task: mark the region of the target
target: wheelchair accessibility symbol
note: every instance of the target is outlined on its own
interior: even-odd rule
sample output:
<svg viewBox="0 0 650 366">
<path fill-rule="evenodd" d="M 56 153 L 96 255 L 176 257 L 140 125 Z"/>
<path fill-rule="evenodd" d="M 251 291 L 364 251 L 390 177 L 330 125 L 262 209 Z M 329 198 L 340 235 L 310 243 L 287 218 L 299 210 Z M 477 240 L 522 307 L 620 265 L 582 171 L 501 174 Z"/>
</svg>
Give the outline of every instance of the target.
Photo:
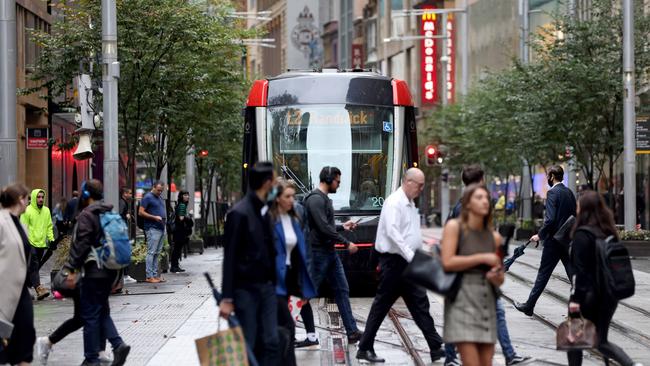
<svg viewBox="0 0 650 366">
<path fill-rule="evenodd" d="M 392 133 L 393 131 L 393 124 L 392 122 L 388 122 L 384 121 L 383 124 L 383 131 L 385 132 Z"/>
</svg>

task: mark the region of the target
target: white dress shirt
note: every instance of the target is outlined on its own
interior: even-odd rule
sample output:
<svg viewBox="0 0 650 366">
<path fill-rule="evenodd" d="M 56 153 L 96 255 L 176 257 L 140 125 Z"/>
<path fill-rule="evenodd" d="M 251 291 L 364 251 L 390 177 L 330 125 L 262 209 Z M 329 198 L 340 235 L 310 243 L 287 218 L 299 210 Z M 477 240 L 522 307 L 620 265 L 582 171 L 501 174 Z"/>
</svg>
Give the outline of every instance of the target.
<svg viewBox="0 0 650 366">
<path fill-rule="evenodd" d="M 381 253 L 388 253 L 397 254 L 401 256 L 409 262 L 412 260 L 415 250 L 422 247 L 422 238 L 418 211 L 413 201 L 408 199 L 401 186 L 385 200 L 380 216 L 375 244 L 375 249 Z"/>
<path fill-rule="evenodd" d="M 281 214 L 280 217 L 285 238 L 286 258 L 286 265 L 291 265 L 291 254 L 293 250 L 297 244 L 297 237 L 293 225 L 291 217 L 287 214 Z"/>
</svg>

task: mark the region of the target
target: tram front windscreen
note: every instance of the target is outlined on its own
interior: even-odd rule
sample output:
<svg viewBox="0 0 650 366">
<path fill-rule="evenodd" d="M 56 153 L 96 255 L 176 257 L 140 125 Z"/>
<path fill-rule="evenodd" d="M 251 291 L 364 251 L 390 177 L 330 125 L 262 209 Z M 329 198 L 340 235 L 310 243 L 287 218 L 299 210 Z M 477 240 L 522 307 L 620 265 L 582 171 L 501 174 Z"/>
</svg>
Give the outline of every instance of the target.
<svg viewBox="0 0 650 366">
<path fill-rule="evenodd" d="M 319 173 L 324 166 L 335 166 L 341 170 L 341 183 L 336 194 L 329 195 L 336 211 L 377 211 L 381 209 L 385 198 L 392 192 L 391 181 L 394 155 L 393 146 L 394 116 L 393 107 L 341 104 L 326 104 L 322 105 L 293 105 L 269 107 L 267 111 L 268 143 L 271 151 L 274 164 L 282 174 L 296 181 L 299 195 L 304 195 L 319 184 Z"/>
</svg>

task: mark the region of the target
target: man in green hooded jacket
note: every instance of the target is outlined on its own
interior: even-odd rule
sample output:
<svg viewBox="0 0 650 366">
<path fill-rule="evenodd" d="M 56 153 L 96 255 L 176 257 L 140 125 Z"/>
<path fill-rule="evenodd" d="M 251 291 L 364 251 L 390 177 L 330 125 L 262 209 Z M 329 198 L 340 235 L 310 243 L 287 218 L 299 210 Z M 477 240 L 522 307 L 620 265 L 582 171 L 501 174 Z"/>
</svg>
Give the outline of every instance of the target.
<svg viewBox="0 0 650 366">
<path fill-rule="evenodd" d="M 48 243 L 54 241 L 53 227 L 51 214 L 49 208 L 44 205 L 46 195 L 44 190 L 40 189 L 34 189 L 31 193 L 31 201 L 25 212 L 21 216 L 21 222 L 28 228 L 28 239 L 32 247 L 29 266 L 29 276 L 32 287 L 36 290 L 37 299 L 41 300 L 50 295 L 50 291 L 40 284 L 39 264 L 48 247 Z"/>
</svg>

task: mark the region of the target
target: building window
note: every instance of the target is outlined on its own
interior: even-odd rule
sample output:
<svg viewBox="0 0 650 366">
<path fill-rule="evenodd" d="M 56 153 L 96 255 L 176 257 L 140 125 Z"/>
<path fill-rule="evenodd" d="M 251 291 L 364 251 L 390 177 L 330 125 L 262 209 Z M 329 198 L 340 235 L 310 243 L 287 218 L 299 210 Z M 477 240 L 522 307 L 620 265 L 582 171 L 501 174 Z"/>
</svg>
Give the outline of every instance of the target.
<svg viewBox="0 0 650 366">
<path fill-rule="evenodd" d="M 25 10 L 24 13 L 24 30 L 25 34 L 24 39 L 24 67 L 27 72 L 32 71 L 40 54 L 40 49 L 33 40 L 32 32 L 37 31 L 49 31 L 49 25 L 35 14 Z"/>
</svg>

